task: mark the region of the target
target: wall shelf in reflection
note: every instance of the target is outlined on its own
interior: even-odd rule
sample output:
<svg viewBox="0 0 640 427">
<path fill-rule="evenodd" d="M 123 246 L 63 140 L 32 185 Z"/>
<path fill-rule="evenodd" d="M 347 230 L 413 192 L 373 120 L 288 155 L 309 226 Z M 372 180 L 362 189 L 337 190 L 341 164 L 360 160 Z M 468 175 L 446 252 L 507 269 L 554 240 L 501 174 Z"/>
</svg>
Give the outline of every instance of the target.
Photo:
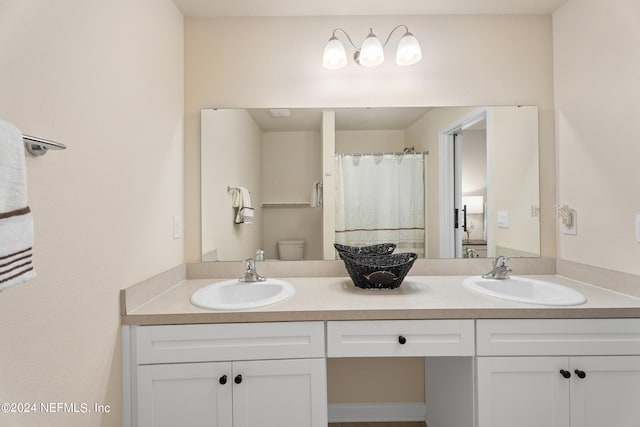
<svg viewBox="0 0 640 427">
<path fill-rule="evenodd" d="M 300 207 L 310 207 L 310 203 L 308 202 L 270 202 L 268 203 L 263 203 L 260 205 L 264 208 L 284 208 L 295 207 L 293 208 Z"/>
</svg>

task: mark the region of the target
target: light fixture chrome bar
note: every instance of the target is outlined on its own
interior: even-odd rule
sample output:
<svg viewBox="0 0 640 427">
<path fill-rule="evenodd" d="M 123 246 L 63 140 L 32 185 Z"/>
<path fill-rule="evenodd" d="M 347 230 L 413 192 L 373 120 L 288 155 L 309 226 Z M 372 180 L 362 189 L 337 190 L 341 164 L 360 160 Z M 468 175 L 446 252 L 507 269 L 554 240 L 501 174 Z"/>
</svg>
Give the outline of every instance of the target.
<svg viewBox="0 0 640 427">
<path fill-rule="evenodd" d="M 387 38 L 382 45 L 383 47 L 387 47 L 386 46 L 390 40 L 394 32 L 399 28 L 404 28 L 405 30 L 405 34 L 409 33 L 409 30 L 407 26 L 403 24 L 398 25 L 392 29 Z"/>
<path fill-rule="evenodd" d="M 336 37 L 336 32 L 340 31 L 342 33 L 346 36 L 349 42 L 354 48 L 356 51 L 360 51 L 360 47 L 359 47 L 356 45 L 354 43 L 348 33 L 344 30 L 340 28 L 336 28 L 333 32 L 332 34 L 332 38 L 335 37 Z"/>
<path fill-rule="evenodd" d="M 67 148 L 65 145 L 57 142 L 27 135 L 23 135 L 23 139 L 28 152 L 35 156 L 41 156 L 45 154 L 49 150 L 63 150 Z"/>
<path fill-rule="evenodd" d="M 342 42 L 338 39 L 337 34 L 342 33 L 355 50 L 353 57 L 356 63 L 364 67 L 374 67 L 384 63 L 384 49 L 389 42 L 392 36 L 397 30 L 402 29 L 404 33 L 399 42 L 396 51 L 396 64 L 400 66 L 407 66 L 415 64 L 421 61 L 422 55 L 420 44 L 414 35 L 411 33 L 406 25 L 400 24 L 393 28 L 388 35 L 383 44 L 375 35 L 372 28 L 369 29 L 369 34 L 362 43 L 361 46 L 357 46 L 347 32 L 341 28 L 334 29 L 332 35 L 324 49 L 323 56 L 323 66 L 328 69 L 335 70 L 342 68 L 347 65 L 347 57 L 346 50 Z"/>
</svg>

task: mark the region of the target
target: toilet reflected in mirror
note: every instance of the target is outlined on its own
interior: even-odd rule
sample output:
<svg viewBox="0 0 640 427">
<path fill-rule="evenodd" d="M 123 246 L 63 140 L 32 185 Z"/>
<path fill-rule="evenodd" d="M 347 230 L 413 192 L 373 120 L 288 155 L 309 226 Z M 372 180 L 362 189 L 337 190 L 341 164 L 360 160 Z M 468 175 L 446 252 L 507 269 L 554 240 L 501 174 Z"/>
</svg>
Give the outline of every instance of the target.
<svg viewBox="0 0 640 427">
<path fill-rule="evenodd" d="M 303 240 L 295 239 L 293 240 L 279 240 L 277 245 L 278 247 L 278 252 L 279 260 L 292 261 L 304 260 L 304 255 L 305 241 Z"/>
</svg>

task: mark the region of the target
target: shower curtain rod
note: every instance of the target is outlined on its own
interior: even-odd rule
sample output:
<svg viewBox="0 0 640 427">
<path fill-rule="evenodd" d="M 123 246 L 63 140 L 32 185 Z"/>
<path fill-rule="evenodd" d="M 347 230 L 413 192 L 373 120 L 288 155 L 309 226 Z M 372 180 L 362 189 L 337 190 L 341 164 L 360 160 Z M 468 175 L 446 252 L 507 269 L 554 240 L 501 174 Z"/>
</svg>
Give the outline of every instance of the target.
<svg viewBox="0 0 640 427">
<path fill-rule="evenodd" d="M 419 152 L 384 152 L 376 153 L 372 152 L 364 153 L 336 153 L 336 156 L 362 156 L 369 155 L 373 156 L 388 155 L 404 155 L 417 154 L 428 155 L 430 151 L 421 151 Z"/>
</svg>

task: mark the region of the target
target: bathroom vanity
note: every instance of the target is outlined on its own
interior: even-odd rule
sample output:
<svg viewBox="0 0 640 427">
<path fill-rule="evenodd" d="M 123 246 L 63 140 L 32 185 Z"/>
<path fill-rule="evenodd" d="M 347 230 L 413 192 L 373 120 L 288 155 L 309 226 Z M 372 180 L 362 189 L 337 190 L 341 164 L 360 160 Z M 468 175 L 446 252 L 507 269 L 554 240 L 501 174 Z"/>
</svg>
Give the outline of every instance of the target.
<svg viewBox="0 0 640 427">
<path fill-rule="evenodd" d="M 552 307 L 511 302 L 472 293 L 462 288 L 463 276 L 409 276 L 397 291 L 373 291 L 355 288 L 348 277 L 289 278 L 297 290 L 293 297 L 283 302 L 254 310 L 217 312 L 200 309 L 188 303 L 191 293 L 214 280 L 185 280 L 165 291 L 134 306 L 126 301 L 133 298 L 134 292 L 123 291 L 123 422 L 124 426 L 153 427 L 182 425 L 322 427 L 345 416 L 327 404 L 327 358 L 423 357 L 425 361 L 425 402 L 381 408 L 371 405 L 369 421 L 381 420 L 375 412 L 382 411 L 399 421 L 426 420 L 429 427 L 630 426 L 639 424 L 640 414 L 640 299 L 554 276 L 544 278 L 578 290 L 587 297 L 586 304 L 570 307 Z"/>
<path fill-rule="evenodd" d="M 326 426 L 326 381 L 324 345 L 324 325 L 320 322 L 271 323 L 260 323 L 154 326 L 141 326 L 133 329 L 131 338 L 137 354 L 135 372 L 137 426 L 254 426 L 258 425 L 289 426 Z M 280 422 L 285 412 L 287 424 Z"/>
</svg>

